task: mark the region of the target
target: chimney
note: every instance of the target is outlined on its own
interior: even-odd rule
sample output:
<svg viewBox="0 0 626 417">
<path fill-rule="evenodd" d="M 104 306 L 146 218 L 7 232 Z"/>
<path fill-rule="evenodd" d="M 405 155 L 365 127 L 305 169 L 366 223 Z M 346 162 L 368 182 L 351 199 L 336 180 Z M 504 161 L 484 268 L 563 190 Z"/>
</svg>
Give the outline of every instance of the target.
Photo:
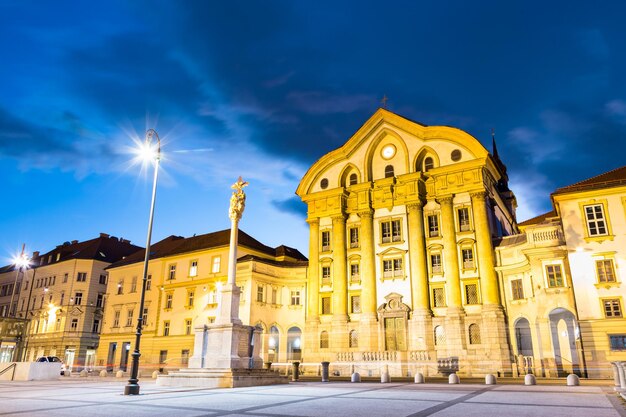
<svg viewBox="0 0 626 417">
<path fill-rule="evenodd" d="M 105 233 L 102 233 L 101 231 L 100 236 L 102 238 L 109 238 L 109 234 Z"/>
<path fill-rule="evenodd" d="M 37 258 L 39 256 L 40 252 L 38 251 L 34 251 L 32 255 L 32 258 Z"/>
<path fill-rule="evenodd" d="M 72 239 L 71 244 L 75 244 L 78 243 L 78 240 L 73 240 Z"/>
</svg>

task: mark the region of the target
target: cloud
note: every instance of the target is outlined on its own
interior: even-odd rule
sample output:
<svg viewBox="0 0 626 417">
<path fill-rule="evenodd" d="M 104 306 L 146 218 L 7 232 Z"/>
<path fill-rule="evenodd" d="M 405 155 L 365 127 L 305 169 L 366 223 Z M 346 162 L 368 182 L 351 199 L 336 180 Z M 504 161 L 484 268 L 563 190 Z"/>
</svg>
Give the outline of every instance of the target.
<svg viewBox="0 0 626 417">
<path fill-rule="evenodd" d="M 306 204 L 301 201 L 300 197 L 295 196 L 290 198 L 282 200 L 273 200 L 272 203 L 273 206 L 280 211 L 287 213 L 294 214 L 301 218 L 306 218 L 307 214 L 307 208 Z"/>
<path fill-rule="evenodd" d="M 287 94 L 287 101 L 293 105 L 299 110 L 311 114 L 353 113 L 358 110 L 374 108 L 377 102 L 376 98 L 372 96 L 363 94 L 331 94 L 327 92 L 317 91 L 295 91 Z"/>
</svg>

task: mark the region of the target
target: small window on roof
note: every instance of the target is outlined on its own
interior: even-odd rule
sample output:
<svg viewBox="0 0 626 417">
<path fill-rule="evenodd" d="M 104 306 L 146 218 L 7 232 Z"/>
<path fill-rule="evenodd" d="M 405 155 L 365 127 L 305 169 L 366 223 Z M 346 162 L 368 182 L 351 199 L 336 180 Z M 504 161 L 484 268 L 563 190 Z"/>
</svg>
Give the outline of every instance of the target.
<svg viewBox="0 0 626 417">
<path fill-rule="evenodd" d="M 426 157 L 424 160 L 424 171 L 426 172 L 434 168 L 434 162 L 432 157 Z"/>
<path fill-rule="evenodd" d="M 320 183 L 320 187 L 323 189 L 325 189 L 327 188 L 329 183 L 328 184 L 328 180 L 327 178 L 323 178 Z"/>
<path fill-rule="evenodd" d="M 394 177 L 394 169 L 393 165 L 387 165 L 385 168 L 385 178 Z"/>
<path fill-rule="evenodd" d="M 356 173 L 352 173 L 349 178 L 349 185 L 353 185 L 357 184 L 358 180 L 357 174 Z"/>
</svg>

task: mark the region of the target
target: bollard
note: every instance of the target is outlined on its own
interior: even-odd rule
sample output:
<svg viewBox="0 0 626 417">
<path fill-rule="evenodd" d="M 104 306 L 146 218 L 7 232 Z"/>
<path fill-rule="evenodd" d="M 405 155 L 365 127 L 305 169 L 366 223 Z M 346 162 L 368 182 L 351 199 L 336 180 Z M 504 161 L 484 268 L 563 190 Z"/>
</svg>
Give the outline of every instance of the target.
<svg viewBox="0 0 626 417">
<path fill-rule="evenodd" d="M 299 377 L 299 368 L 300 362 L 296 361 L 292 362 L 292 379 L 290 379 L 294 382 L 298 381 Z"/>
<path fill-rule="evenodd" d="M 355 383 L 357 382 L 361 382 L 361 378 L 359 373 L 358 372 L 354 372 L 351 376 L 351 382 Z"/>
<path fill-rule="evenodd" d="M 329 366 L 330 362 L 326 361 L 322 361 L 324 362 L 321 362 L 322 368 L 322 382 L 329 382 Z"/>
<path fill-rule="evenodd" d="M 425 379 L 423 374 L 418 372 L 415 375 L 414 379 L 414 383 L 419 384 L 425 383 Z"/>
<path fill-rule="evenodd" d="M 381 383 L 389 383 L 390 381 L 390 376 L 388 372 L 382 372 L 381 375 Z"/>
<path fill-rule="evenodd" d="M 488 385 L 496 385 L 497 381 L 496 382 L 496 377 L 492 374 L 487 374 L 485 377 L 485 384 Z"/>
<path fill-rule="evenodd" d="M 124 376 L 124 372 L 122 370 L 118 370 L 116 373 L 116 378 L 122 378 Z"/>
<path fill-rule="evenodd" d="M 524 380 L 524 384 L 527 385 L 536 385 L 536 379 L 534 375 L 532 374 L 526 374 Z"/>
<path fill-rule="evenodd" d="M 270 370 L 271 368 L 272 362 L 269 361 L 264 363 L 265 367 L 265 369 Z"/>
<path fill-rule="evenodd" d="M 99 374 L 100 377 L 107 377 L 107 371 L 105 370 L 101 370 Z"/>
<path fill-rule="evenodd" d="M 458 375 L 455 373 L 453 373 L 449 375 L 448 380 L 449 384 L 458 384 L 460 383 L 460 379 Z"/>
<path fill-rule="evenodd" d="M 580 385 L 580 381 L 578 376 L 574 374 L 569 374 L 567 377 L 566 382 L 567 386 L 578 386 Z"/>
<path fill-rule="evenodd" d="M 156 379 L 158 377 L 159 373 L 156 369 L 151 375 L 152 379 Z"/>
<path fill-rule="evenodd" d="M 84 369 L 80 371 L 79 376 L 82 377 L 87 377 L 88 375 L 88 374 L 87 370 Z"/>
</svg>

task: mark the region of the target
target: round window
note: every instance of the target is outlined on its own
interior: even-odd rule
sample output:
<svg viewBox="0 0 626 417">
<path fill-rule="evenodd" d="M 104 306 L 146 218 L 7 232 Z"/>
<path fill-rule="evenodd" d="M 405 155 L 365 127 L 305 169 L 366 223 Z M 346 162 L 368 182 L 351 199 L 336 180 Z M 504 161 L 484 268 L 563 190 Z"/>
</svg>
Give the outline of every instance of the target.
<svg viewBox="0 0 626 417">
<path fill-rule="evenodd" d="M 323 178 L 320 183 L 320 187 L 323 189 L 325 189 L 327 188 L 329 183 L 327 178 Z"/>
<path fill-rule="evenodd" d="M 451 159 L 456 162 L 460 160 L 462 156 L 461 151 L 457 149 L 456 149 L 452 151 L 451 155 Z"/>
</svg>

